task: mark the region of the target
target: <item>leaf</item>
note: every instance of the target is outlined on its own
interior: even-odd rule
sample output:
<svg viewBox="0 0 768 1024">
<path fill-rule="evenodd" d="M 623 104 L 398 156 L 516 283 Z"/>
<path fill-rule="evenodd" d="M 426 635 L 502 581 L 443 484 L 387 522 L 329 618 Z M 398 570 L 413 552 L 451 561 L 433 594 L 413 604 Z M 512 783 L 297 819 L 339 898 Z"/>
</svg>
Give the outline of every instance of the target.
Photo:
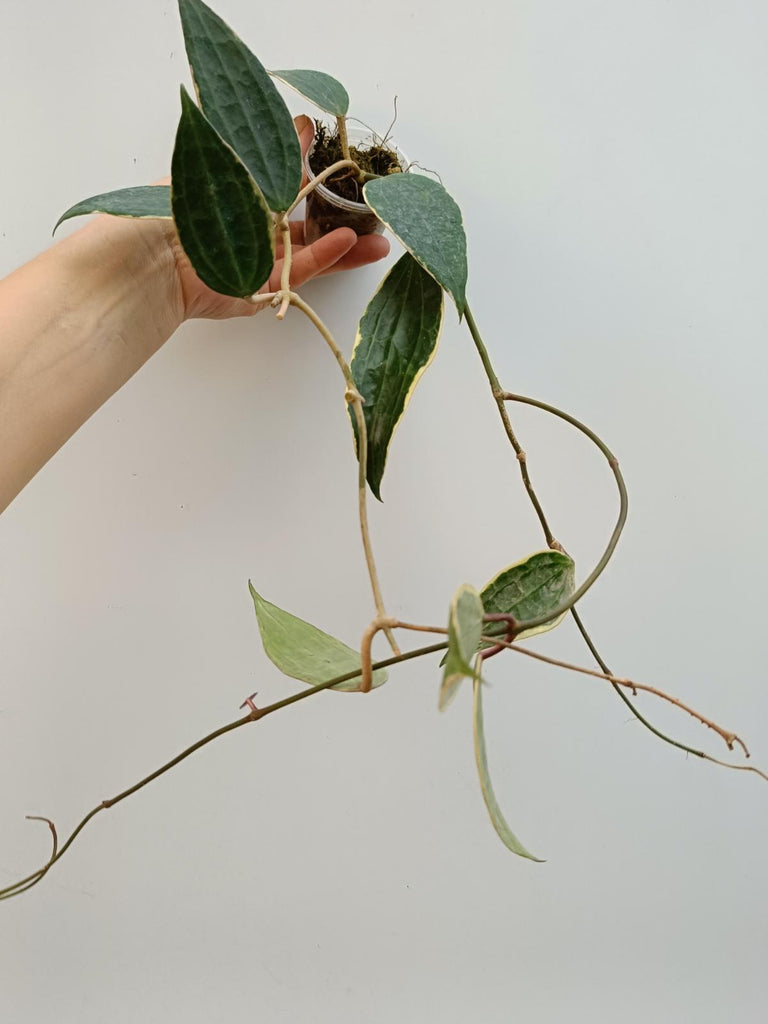
<svg viewBox="0 0 768 1024">
<path fill-rule="evenodd" d="M 486 584 L 480 595 L 486 614 L 500 614 L 511 615 L 520 621 L 538 616 L 556 608 L 573 593 L 575 584 L 575 569 L 573 561 L 563 553 L 548 549 L 505 568 Z M 517 641 L 555 628 L 562 620 L 562 614 L 556 620 L 518 634 Z M 483 630 L 484 635 L 503 637 L 507 630 L 506 623 L 485 623 Z M 492 645 L 483 641 L 478 649 L 484 649 Z M 447 654 L 441 663 L 446 664 Z"/>
<path fill-rule="evenodd" d="M 544 862 L 529 852 L 511 830 L 504 817 L 498 804 L 489 775 L 484 730 L 482 703 L 482 682 L 477 675 L 473 682 L 473 730 L 476 764 L 483 798 L 494 828 L 506 847 L 517 855 L 539 863 Z M 479 657 L 475 665 L 479 668 Z"/>
<path fill-rule="evenodd" d="M 197 274 L 213 291 L 237 297 L 251 296 L 268 278 L 274 264 L 274 235 L 271 216 L 258 186 L 231 148 L 222 140 L 181 86 L 182 111 L 173 154 L 171 196 L 173 215 L 181 244 Z"/>
<path fill-rule="evenodd" d="M 274 77 L 285 83 L 318 107 L 336 117 L 342 117 L 347 114 L 349 106 L 349 96 L 343 85 L 334 78 L 326 73 L 318 71 L 302 69 L 293 70 L 275 70 L 268 72 Z"/>
<path fill-rule="evenodd" d="M 159 218 L 168 219 L 172 217 L 170 201 L 170 190 L 168 186 L 137 186 L 96 195 L 79 202 L 68 209 L 59 219 L 54 228 L 53 234 L 63 222 L 74 217 L 99 212 L 128 218 Z"/>
<path fill-rule="evenodd" d="M 483 630 L 483 605 L 479 594 L 470 584 L 463 584 L 455 594 L 451 603 L 448 626 L 448 637 L 449 645 L 445 663 L 445 669 L 438 702 L 439 710 L 444 710 L 453 699 L 463 678 L 474 676 L 474 669 L 469 665 L 478 647 Z"/>
<path fill-rule="evenodd" d="M 368 305 L 359 323 L 352 356 L 351 371 L 357 387 L 365 402 L 363 408 L 367 431 L 367 478 L 373 494 L 381 501 L 380 488 L 391 439 L 419 380 L 434 356 L 443 315 L 442 289 L 409 253 L 405 253 L 389 272 Z M 357 423 L 350 409 L 350 414 L 357 442 Z"/>
<path fill-rule="evenodd" d="M 312 685 L 319 685 L 337 676 L 362 669 L 360 654 L 343 643 L 303 620 L 298 618 L 263 599 L 249 581 L 249 588 L 253 599 L 262 640 L 267 657 L 285 674 Z M 336 685 L 331 689 L 348 692 L 357 692 L 360 688 L 360 676 Z M 380 669 L 373 672 L 373 687 L 381 686 L 387 679 L 387 671 Z"/>
<path fill-rule="evenodd" d="M 452 295 L 460 317 L 464 314 L 467 270 L 466 238 L 460 209 L 442 185 L 427 176 L 408 173 L 390 175 L 367 182 L 364 188 L 364 197 L 367 204 L 444 289 Z"/>
<path fill-rule="evenodd" d="M 486 614 L 498 613 L 512 615 L 520 621 L 537 617 L 555 609 L 573 593 L 575 584 L 575 568 L 572 559 L 560 552 L 548 549 L 534 554 L 525 559 L 502 570 L 483 588 L 481 595 Z M 558 619 L 517 635 L 517 640 L 553 629 L 562 620 L 562 614 Z M 504 635 L 507 627 L 502 623 L 488 623 L 486 627 L 486 635 Z"/>
<path fill-rule="evenodd" d="M 288 209 L 300 189 L 302 173 L 300 145 L 290 112 L 265 68 L 236 34 L 201 0 L 178 0 L 187 53 L 194 82 L 200 104 L 207 117 L 221 136 L 235 151 L 258 183 L 271 209 L 277 213 Z"/>
</svg>

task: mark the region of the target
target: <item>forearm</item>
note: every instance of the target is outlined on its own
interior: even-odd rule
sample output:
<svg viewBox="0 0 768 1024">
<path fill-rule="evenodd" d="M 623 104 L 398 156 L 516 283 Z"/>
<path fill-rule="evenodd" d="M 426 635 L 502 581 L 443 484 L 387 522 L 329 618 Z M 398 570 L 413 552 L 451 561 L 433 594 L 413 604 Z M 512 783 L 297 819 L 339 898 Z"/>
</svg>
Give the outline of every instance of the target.
<svg viewBox="0 0 768 1024">
<path fill-rule="evenodd" d="M 182 321 L 184 302 L 165 223 L 101 217 L 0 281 L 0 511 L 4 508 L 68 438 L 161 347 Z"/>
</svg>

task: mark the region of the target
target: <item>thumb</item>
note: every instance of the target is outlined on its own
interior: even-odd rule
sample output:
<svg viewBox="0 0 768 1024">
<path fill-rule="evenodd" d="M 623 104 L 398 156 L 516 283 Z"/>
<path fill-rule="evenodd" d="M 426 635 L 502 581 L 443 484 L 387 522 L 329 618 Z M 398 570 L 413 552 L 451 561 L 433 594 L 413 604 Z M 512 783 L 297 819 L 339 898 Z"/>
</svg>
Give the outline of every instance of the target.
<svg viewBox="0 0 768 1024">
<path fill-rule="evenodd" d="M 294 118 L 294 123 L 300 142 L 302 157 L 305 155 L 311 144 L 314 137 L 314 123 L 311 118 L 306 115 L 300 115 Z"/>
</svg>

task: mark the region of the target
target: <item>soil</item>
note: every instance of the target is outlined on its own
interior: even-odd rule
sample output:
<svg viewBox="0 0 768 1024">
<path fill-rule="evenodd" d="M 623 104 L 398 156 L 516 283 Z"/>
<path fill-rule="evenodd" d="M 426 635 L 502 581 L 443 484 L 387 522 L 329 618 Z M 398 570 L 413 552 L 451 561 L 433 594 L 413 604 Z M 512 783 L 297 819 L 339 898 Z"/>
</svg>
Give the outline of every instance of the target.
<svg viewBox="0 0 768 1024">
<path fill-rule="evenodd" d="M 351 144 L 350 151 L 352 157 L 364 171 L 379 176 L 402 172 L 396 153 L 386 146 L 375 146 L 361 149 Z M 324 124 L 318 121 L 316 125 L 314 144 L 309 160 L 310 166 L 316 174 L 337 161 L 343 159 L 341 143 L 337 130 L 330 133 Z M 353 202 L 363 203 L 362 184 L 351 168 L 345 168 L 324 181 L 325 187 L 343 198 Z"/>
<path fill-rule="evenodd" d="M 305 240 L 308 245 L 338 227 L 350 227 L 360 236 L 383 232 L 385 226 L 363 202 L 363 184 L 352 169 L 344 168 L 323 182 L 325 188 L 346 200 L 363 205 L 361 210 L 345 210 L 331 203 L 316 189 L 309 194 L 306 201 L 305 228 Z M 350 147 L 351 156 L 365 172 L 381 176 L 402 171 L 395 152 L 384 145 L 365 148 Z M 317 174 L 343 157 L 338 131 L 331 132 L 320 122 L 316 122 L 315 138 L 309 161 L 312 171 Z"/>
</svg>

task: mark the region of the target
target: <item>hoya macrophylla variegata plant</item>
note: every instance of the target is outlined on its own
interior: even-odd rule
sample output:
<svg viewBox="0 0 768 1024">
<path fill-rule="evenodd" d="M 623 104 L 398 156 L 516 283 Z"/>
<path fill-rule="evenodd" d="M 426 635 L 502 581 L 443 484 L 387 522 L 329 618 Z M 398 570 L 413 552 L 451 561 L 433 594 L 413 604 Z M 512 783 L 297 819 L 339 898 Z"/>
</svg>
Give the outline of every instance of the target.
<svg viewBox="0 0 768 1024">
<path fill-rule="evenodd" d="M 193 89 L 182 88 L 170 186 L 135 186 L 96 195 L 70 206 L 56 224 L 89 213 L 172 221 L 183 249 L 201 280 L 216 292 L 275 309 L 280 320 L 291 310 L 304 316 L 330 350 L 342 373 L 337 396 L 348 408 L 357 460 L 358 506 L 362 547 L 372 593 L 372 615 L 356 644 L 348 644 L 270 602 L 249 583 L 264 652 L 285 675 L 306 685 L 280 701 L 260 708 L 247 697 L 243 715 L 208 734 L 130 788 L 93 808 L 60 847 L 54 823 L 45 818 L 53 837 L 53 851 L 42 867 L 0 892 L 1 899 L 16 895 L 41 881 L 95 814 L 122 801 L 205 745 L 226 734 L 326 689 L 364 694 L 388 682 L 388 670 L 408 660 L 442 654 L 442 676 L 435 674 L 438 707 L 445 710 L 464 681 L 472 690 L 472 724 L 480 788 L 492 823 L 506 848 L 526 859 L 537 860 L 513 833 L 497 802 L 489 775 L 483 723 L 483 687 L 490 659 L 508 652 L 541 660 L 607 681 L 639 720 L 662 740 L 701 759 L 768 777 L 749 765 L 723 761 L 662 733 L 641 714 L 628 694 L 643 691 L 670 702 L 718 734 L 728 747 L 750 755 L 741 738 L 657 688 L 612 675 L 578 615 L 577 603 L 602 573 L 618 542 L 627 514 L 627 491 L 615 456 L 600 438 L 576 418 L 541 401 L 509 393 L 501 386 L 467 299 L 467 248 L 461 210 L 442 183 L 410 167 L 380 177 L 357 164 L 347 138 L 348 94 L 342 84 L 326 72 L 302 69 L 268 71 L 240 37 L 202 0 L 178 0 Z M 388 615 L 379 581 L 367 513 L 369 491 L 379 501 L 393 438 L 421 377 L 435 358 L 447 298 L 463 323 L 482 363 L 499 416 L 544 536 L 543 550 L 519 553 L 480 589 L 466 582 L 445 598 L 447 624 L 408 623 Z M 349 360 L 318 314 L 291 287 L 292 256 L 289 217 L 306 195 L 341 171 L 356 176 L 366 205 L 404 248 L 360 315 Z M 601 559 L 578 583 L 573 560 L 555 538 L 532 483 L 525 454 L 514 432 L 508 409 L 521 402 L 566 421 L 582 433 L 605 458 L 618 488 L 619 516 Z M 302 186 L 302 155 L 294 123 L 277 85 L 290 87 L 334 119 L 342 158 Z M 596 670 L 562 663 L 519 642 L 554 627 L 570 614 L 597 664 Z M 274 265 L 277 240 L 282 242 L 284 255 L 279 289 L 264 291 Z M 401 651 L 399 644 L 413 632 L 433 634 L 434 643 Z M 374 663 L 371 644 L 380 631 L 387 637 L 392 654 Z"/>
</svg>

